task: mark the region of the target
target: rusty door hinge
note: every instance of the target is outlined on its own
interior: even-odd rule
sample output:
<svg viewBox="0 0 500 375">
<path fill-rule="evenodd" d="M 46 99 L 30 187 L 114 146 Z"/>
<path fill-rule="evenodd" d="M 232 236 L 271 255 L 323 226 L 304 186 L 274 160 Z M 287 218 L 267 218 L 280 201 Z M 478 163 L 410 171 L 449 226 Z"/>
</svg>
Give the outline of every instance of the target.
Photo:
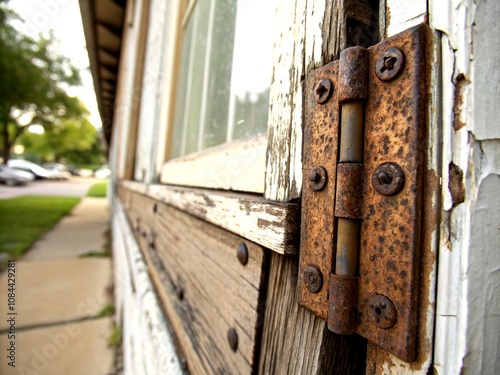
<svg viewBox="0 0 500 375">
<path fill-rule="evenodd" d="M 421 215 L 428 98 L 426 55 L 428 28 L 422 24 L 369 48 L 351 47 L 342 52 L 339 60 L 311 72 L 306 84 L 306 115 L 303 150 L 303 182 L 299 298 L 300 304 L 328 322 L 329 329 L 340 334 L 357 333 L 406 361 L 415 359 L 418 311 Z"/>
</svg>

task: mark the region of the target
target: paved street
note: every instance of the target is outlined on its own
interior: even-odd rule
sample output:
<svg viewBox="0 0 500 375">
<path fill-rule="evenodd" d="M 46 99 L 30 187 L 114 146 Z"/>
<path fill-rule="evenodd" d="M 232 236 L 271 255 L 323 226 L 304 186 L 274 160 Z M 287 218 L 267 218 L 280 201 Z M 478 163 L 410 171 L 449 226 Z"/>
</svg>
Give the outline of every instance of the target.
<svg viewBox="0 0 500 375">
<path fill-rule="evenodd" d="M 95 183 L 103 181 L 93 178 L 85 178 L 73 176 L 68 180 L 64 181 L 61 181 L 36 180 L 24 186 L 18 186 L 10 187 L 0 183 L 0 199 L 26 195 L 53 196 L 76 196 L 80 197 L 85 196 L 90 186 Z"/>
</svg>

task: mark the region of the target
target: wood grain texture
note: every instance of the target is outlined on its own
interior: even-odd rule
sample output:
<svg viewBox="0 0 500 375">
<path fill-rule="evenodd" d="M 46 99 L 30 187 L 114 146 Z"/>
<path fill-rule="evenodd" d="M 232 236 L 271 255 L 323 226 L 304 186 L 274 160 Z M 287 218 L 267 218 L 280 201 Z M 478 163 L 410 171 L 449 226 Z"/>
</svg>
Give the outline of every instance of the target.
<svg viewBox="0 0 500 375">
<path fill-rule="evenodd" d="M 497 290 L 500 283 L 500 263 L 498 247 L 499 237 L 498 225 L 499 218 L 500 134 L 498 124 L 498 104 L 499 92 L 496 84 L 499 74 L 498 49 L 490 47 L 499 43 L 499 32 L 500 3 L 493 1 L 448 1 L 430 2 L 431 26 L 440 31 L 441 73 L 442 103 L 441 110 L 443 139 L 439 147 L 442 151 L 442 172 L 443 218 L 441 223 L 437 294 L 434 367 L 440 374 L 471 373 L 495 374 L 500 372 L 500 361 L 498 356 L 500 341 L 498 312 L 500 304 Z M 459 186 L 465 191 L 464 202 L 457 202 L 449 186 Z M 449 166 L 462 173 L 453 175 Z"/>
<path fill-rule="evenodd" d="M 138 0 L 137 4 L 131 3 L 127 9 L 133 16 L 132 26 L 126 25 L 122 42 L 122 58 L 120 64 L 117 92 L 117 98 L 115 108 L 113 143 L 115 148 L 112 155 L 117 159 L 114 171 L 118 178 L 133 178 L 137 145 L 138 122 L 141 99 L 141 92 L 144 63 L 145 48 L 147 33 L 149 9 L 150 0 Z M 137 5 L 137 11 L 133 12 L 128 8 Z"/>
<path fill-rule="evenodd" d="M 338 58 L 341 50 L 357 41 L 349 37 L 348 30 L 351 21 L 357 22 L 356 26 L 370 24 L 372 15 L 368 2 L 364 0 L 297 0 L 293 1 L 281 0 L 277 4 L 273 59 L 273 73 L 270 94 L 268 129 L 269 144 L 267 153 L 265 197 L 271 200 L 286 202 L 300 197 L 302 186 L 302 129 L 304 95 L 309 95 L 304 90 L 304 85 L 310 71 Z M 378 34 L 372 38 L 379 38 Z"/>
<path fill-rule="evenodd" d="M 139 226 L 136 231 L 136 238 L 144 256 L 159 296 L 186 356 L 189 371 L 196 374 L 251 373 L 255 367 L 258 353 L 257 339 L 260 330 L 262 309 L 261 302 L 265 279 L 264 264 L 265 251 L 259 246 L 162 203 L 136 193 L 128 192 L 122 189 L 121 194 L 129 220 L 133 226 L 139 216 Z M 236 256 L 236 249 L 240 243 L 245 243 L 249 253 L 248 263 L 244 266 L 239 263 Z M 232 351 L 227 340 L 228 328 L 234 328 L 238 335 L 238 348 L 236 352 Z M 183 299 L 176 297 L 175 288 L 183 288 Z M 151 233 L 156 233 L 153 244 Z"/>
<path fill-rule="evenodd" d="M 297 257 L 284 257 L 272 253 L 271 259 L 264 325 L 261 354 L 258 373 L 270 374 L 364 374 L 364 358 L 366 351 L 366 340 L 356 335 L 350 336 L 339 336 L 328 331 L 326 323 L 298 305 L 296 293 L 299 267 Z"/>
<path fill-rule="evenodd" d="M 265 159 L 267 144 L 267 136 L 259 136 L 253 138 L 231 142 L 194 154 L 172 160 L 164 164 L 161 173 L 161 182 L 176 185 L 190 186 L 258 193 L 262 193 L 264 189 Z"/>
<path fill-rule="evenodd" d="M 286 202 L 300 197 L 302 175 L 301 166 L 302 130 L 302 80 L 304 75 L 305 31 L 307 0 L 285 1 L 278 1 L 276 17 L 272 83 L 270 89 L 270 102 L 268 124 L 268 144 L 266 170 L 265 190 L 264 195 L 267 199 Z"/>
<path fill-rule="evenodd" d="M 167 47 L 166 38 L 168 29 L 167 24 L 167 14 L 168 2 L 161 0 L 151 0 L 147 29 L 147 36 L 145 49 L 145 68 L 143 71 L 142 81 L 141 104 L 139 112 L 137 147 L 135 155 L 135 165 L 134 178 L 137 180 L 151 182 L 154 176 L 154 168 L 155 158 L 158 147 L 158 136 L 164 137 L 166 134 L 158 135 L 159 120 L 159 116 L 162 103 L 159 99 L 165 89 L 164 80 L 164 55 Z"/>
<path fill-rule="evenodd" d="M 124 368 L 126 373 L 144 374 L 183 374 L 182 365 L 175 349 L 175 340 L 168 326 L 151 282 L 144 260 L 136 243 L 120 203 L 115 199 L 112 224 L 113 236 L 114 280 L 115 284 L 115 303 L 119 325 L 125 327 L 123 340 L 124 360 Z"/>
<path fill-rule="evenodd" d="M 142 183 L 130 181 L 123 181 L 122 186 L 128 190 L 149 196 L 159 202 L 163 202 L 248 239 L 281 254 L 289 255 L 298 253 L 299 221 L 300 209 L 298 204 L 290 203 L 279 203 L 268 201 L 256 196 L 202 189 L 185 188 L 165 185 L 147 185 Z"/>
</svg>

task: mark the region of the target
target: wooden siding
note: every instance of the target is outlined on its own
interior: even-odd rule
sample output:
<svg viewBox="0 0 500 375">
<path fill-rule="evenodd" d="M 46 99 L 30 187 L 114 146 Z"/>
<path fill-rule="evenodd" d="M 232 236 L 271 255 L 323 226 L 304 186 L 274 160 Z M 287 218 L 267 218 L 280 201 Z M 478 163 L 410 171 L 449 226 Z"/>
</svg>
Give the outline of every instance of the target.
<svg viewBox="0 0 500 375">
<path fill-rule="evenodd" d="M 162 203 L 145 196 L 121 189 L 120 196 L 124 203 L 129 221 L 135 226 L 135 238 L 141 249 L 159 297 L 185 354 L 188 368 L 192 373 L 251 373 L 256 366 L 259 351 L 258 338 L 262 323 L 261 301 L 265 287 L 264 251 L 261 247 Z M 247 246 L 249 254 L 248 264 L 244 266 L 237 261 L 236 250 L 241 242 Z M 227 333 L 230 328 L 234 328 L 238 335 L 238 347 L 235 353 L 228 344 Z M 176 296 L 177 288 L 183 288 L 183 299 Z"/>
<path fill-rule="evenodd" d="M 500 254 L 499 250 L 500 234 L 498 223 L 500 219 L 500 143 L 499 108 L 500 90 L 498 84 L 500 77 L 499 25 L 500 5 L 499 1 L 459 1 L 453 0 L 439 1 L 430 1 L 430 24 L 436 31 L 441 57 L 441 83 L 442 105 L 439 109 L 442 123 L 442 184 L 443 218 L 441 225 L 438 276 L 436 328 L 434 366 L 436 373 L 444 375 L 462 373 L 500 374 L 500 319 L 498 314 L 500 307 Z"/>
<path fill-rule="evenodd" d="M 150 280 L 144 259 L 138 247 L 133 238 L 133 234 L 125 216 L 122 206 L 116 198 L 113 205 L 113 218 L 112 229 L 113 237 L 114 279 L 116 307 L 118 322 L 123 328 L 123 353 L 125 373 L 140 374 L 182 374 L 182 364 L 178 357 L 174 348 L 174 338 L 170 331 Z"/>
<path fill-rule="evenodd" d="M 146 195 L 156 200 L 167 204 L 243 237 L 278 253 L 288 255 L 298 253 L 300 227 L 299 222 L 300 208 L 298 204 L 292 203 L 279 203 L 268 201 L 253 195 L 203 189 L 197 189 L 155 184 L 150 185 L 133 181 L 122 181 L 121 185 L 128 190 Z"/>
</svg>

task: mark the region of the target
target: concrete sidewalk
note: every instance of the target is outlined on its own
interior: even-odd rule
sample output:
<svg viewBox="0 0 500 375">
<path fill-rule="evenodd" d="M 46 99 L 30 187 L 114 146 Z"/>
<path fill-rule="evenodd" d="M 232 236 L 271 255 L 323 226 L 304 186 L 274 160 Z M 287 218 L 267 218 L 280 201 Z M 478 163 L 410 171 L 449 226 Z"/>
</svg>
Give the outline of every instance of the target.
<svg viewBox="0 0 500 375">
<path fill-rule="evenodd" d="M 15 262 L 15 315 L 8 315 L 7 272 L 3 272 L 0 277 L 0 310 L 2 317 L 0 321 L 0 351 L 2 355 L 0 362 L 0 375 L 26 374 L 75 375 L 81 374 L 106 375 L 114 373 L 114 351 L 106 345 L 114 322 L 112 317 L 95 318 L 103 307 L 113 302 L 108 290 L 112 282 L 112 267 L 110 257 L 100 258 L 78 257 L 88 252 L 102 252 L 105 245 L 109 217 L 106 199 L 85 197 L 75 208 L 70 215 L 64 218 L 50 231 L 37 241 L 21 260 Z M 15 319 L 15 338 L 9 338 L 9 319 Z M 15 368 L 9 366 L 9 349 L 14 349 Z"/>
</svg>

